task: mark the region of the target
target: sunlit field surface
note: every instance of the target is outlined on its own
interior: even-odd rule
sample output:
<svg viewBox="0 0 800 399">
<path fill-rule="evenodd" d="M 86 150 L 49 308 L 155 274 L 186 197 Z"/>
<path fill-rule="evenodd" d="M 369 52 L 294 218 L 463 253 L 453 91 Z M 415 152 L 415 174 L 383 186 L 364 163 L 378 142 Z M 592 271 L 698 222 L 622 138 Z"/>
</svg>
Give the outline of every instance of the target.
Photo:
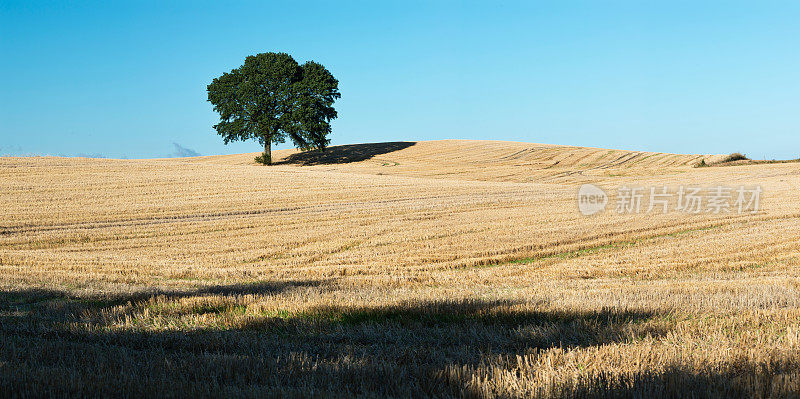
<svg viewBox="0 0 800 399">
<path fill-rule="evenodd" d="M 709 397 L 788 397 L 800 393 L 800 163 L 696 168 L 701 159 L 711 164 L 721 157 L 634 152 L 507 142 L 441 141 L 335 147 L 323 155 L 277 151 L 283 162 L 271 167 L 255 166 L 252 154 L 157 160 L 115 160 L 47 157 L 0 158 L 0 392 L 28 395 L 265 396 L 623 397 L 680 396 Z M 761 208 L 757 213 L 644 213 L 620 215 L 614 212 L 613 194 L 621 186 L 762 186 Z M 606 212 L 586 217 L 578 211 L 577 190 L 584 182 L 603 187 L 613 196 Z"/>
</svg>

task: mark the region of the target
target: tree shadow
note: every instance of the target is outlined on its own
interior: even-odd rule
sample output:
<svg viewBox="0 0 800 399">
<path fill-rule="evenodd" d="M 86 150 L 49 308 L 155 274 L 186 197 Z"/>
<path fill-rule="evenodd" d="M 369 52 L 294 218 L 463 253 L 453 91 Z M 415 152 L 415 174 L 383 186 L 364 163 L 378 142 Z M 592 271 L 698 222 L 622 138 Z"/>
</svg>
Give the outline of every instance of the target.
<svg viewBox="0 0 800 399">
<path fill-rule="evenodd" d="M 319 165 L 328 164 L 343 164 L 364 161 L 377 156 L 401 150 L 407 148 L 416 144 L 416 142 L 386 142 L 382 143 L 370 143 L 364 144 L 342 145 L 329 147 L 323 151 L 318 150 L 301 152 L 290 155 L 284 159 L 274 164 L 282 164 Z"/>
<path fill-rule="evenodd" d="M 476 382 L 482 366 L 497 359 L 533 356 L 551 349 L 577 349 L 663 336 L 671 330 L 664 315 L 644 311 L 609 309 L 581 312 L 529 310 L 518 301 L 461 300 L 457 301 L 407 301 L 388 306 L 297 306 L 297 310 L 247 307 L 261 299 L 283 294 L 302 297 L 303 289 L 323 288 L 330 281 L 294 281 L 205 287 L 177 292 L 154 292 L 106 297 L 77 298 L 56 290 L 0 291 L 0 392 L 24 392 L 30 395 L 88 396 L 123 395 L 134 396 L 255 396 L 481 397 L 487 395 L 486 387 Z M 726 372 L 703 374 L 677 367 L 659 374 L 599 374 L 579 383 L 549 390 L 549 397 L 651 397 L 647 393 L 671 396 L 673 384 L 703 396 L 707 387 L 732 395 L 762 389 L 774 373 L 789 366 L 779 364 L 768 370 L 744 366 L 745 380 Z"/>
<path fill-rule="evenodd" d="M 63 313 L 63 317 L 69 318 L 79 314 L 84 315 L 99 312 L 107 312 L 112 308 L 127 305 L 135 312 L 137 308 L 153 300 L 168 301 L 175 301 L 184 298 L 195 298 L 207 296 L 223 296 L 232 297 L 250 295 L 274 295 L 295 289 L 320 287 L 331 280 L 286 280 L 284 281 L 261 281 L 224 285 L 209 285 L 191 289 L 161 289 L 143 290 L 131 293 L 117 293 L 87 296 L 77 296 L 65 291 L 41 288 L 31 288 L 9 291 L 0 291 L 0 312 L 6 312 L 31 308 L 40 312 L 47 312 L 51 320 L 55 313 Z"/>
</svg>

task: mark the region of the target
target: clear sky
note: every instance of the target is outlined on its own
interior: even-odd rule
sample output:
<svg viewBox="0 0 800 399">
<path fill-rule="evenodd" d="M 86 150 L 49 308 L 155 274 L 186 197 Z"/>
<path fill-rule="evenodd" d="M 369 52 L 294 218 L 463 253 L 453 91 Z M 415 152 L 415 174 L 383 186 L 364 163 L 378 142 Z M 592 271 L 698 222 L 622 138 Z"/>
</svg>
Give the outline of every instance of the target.
<svg viewBox="0 0 800 399">
<path fill-rule="evenodd" d="M 333 144 L 454 138 L 492 139 L 682 153 L 726 153 L 739 151 L 756 158 L 798 158 L 800 149 L 800 1 L 591 1 L 509 2 L 367 1 L 353 2 L 133 1 L 61 2 L 2 0 L 0 4 L 0 154 L 96 155 L 133 158 L 260 151 L 258 143 L 224 145 L 211 127 L 218 120 L 206 98 L 206 86 L 215 77 L 240 65 L 248 54 L 273 51 L 289 52 L 299 62 L 314 60 L 323 64 L 339 79 L 342 98 L 335 104 L 340 116 L 333 126 Z"/>
</svg>

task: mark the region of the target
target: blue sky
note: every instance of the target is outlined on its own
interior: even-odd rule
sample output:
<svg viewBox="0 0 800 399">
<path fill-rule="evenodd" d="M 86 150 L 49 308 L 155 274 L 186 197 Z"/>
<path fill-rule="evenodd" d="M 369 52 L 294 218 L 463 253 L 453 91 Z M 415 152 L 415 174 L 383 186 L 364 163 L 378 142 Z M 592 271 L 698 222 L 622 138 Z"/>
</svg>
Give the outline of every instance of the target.
<svg viewBox="0 0 800 399">
<path fill-rule="evenodd" d="M 323 64 L 339 79 L 342 98 L 335 104 L 340 114 L 331 137 L 334 144 L 454 138 L 507 140 L 682 153 L 726 153 L 739 151 L 756 158 L 800 158 L 800 1 L 619 1 L 481 2 L 408 1 L 394 2 L 248 2 L 158 1 L 38 2 L 3 0 L 0 4 L 0 154 L 97 155 L 134 158 L 260 151 L 257 142 L 224 145 L 211 126 L 218 120 L 206 98 L 206 85 L 215 77 L 240 65 L 246 55 L 271 51 L 289 52 L 300 62 L 312 59 Z"/>
</svg>

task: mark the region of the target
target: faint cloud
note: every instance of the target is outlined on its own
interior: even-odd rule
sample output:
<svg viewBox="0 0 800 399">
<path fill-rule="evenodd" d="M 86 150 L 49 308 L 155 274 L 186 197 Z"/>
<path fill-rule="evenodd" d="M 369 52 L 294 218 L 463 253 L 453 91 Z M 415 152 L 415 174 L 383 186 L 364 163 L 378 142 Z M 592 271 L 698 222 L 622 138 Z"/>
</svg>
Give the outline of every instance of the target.
<svg viewBox="0 0 800 399">
<path fill-rule="evenodd" d="M 168 156 L 173 157 L 192 157 L 201 156 L 201 154 L 189 148 L 184 147 L 174 141 L 173 144 L 175 151 Z"/>
</svg>

